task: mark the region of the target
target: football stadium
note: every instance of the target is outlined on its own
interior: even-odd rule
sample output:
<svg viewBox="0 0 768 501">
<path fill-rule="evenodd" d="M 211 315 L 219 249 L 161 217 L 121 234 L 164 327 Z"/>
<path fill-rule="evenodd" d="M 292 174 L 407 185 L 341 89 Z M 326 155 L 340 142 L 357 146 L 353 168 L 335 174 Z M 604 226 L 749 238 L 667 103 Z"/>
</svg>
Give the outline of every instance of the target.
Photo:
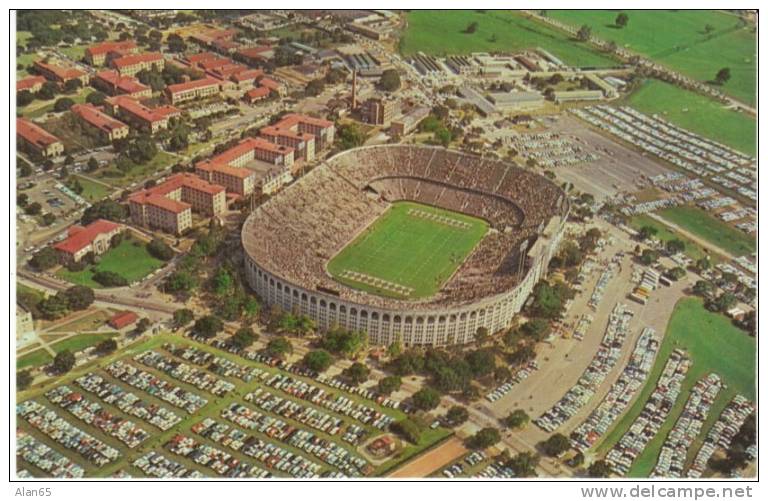
<svg viewBox="0 0 768 501">
<path fill-rule="evenodd" d="M 332 157 L 252 212 L 242 228 L 248 283 L 266 304 L 311 317 L 322 330 L 333 326 L 366 331 L 372 344 L 387 345 L 397 340 L 406 345 L 439 346 L 470 343 L 481 326 L 493 333 L 506 326 L 522 307 L 536 282 L 545 275 L 549 262 L 561 239 L 569 207 L 564 192 L 544 177 L 509 163 L 430 146 L 383 145 L 351 149 Z"/>
</svg>

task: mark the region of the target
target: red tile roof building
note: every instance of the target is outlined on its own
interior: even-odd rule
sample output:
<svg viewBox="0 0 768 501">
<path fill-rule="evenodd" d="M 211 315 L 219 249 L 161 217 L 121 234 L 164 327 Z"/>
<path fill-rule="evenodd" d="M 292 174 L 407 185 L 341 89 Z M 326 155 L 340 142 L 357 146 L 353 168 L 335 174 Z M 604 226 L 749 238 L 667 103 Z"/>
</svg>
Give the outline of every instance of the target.
<svg viewBox="0 0 768 501">
<path fill-rule="evenodd" d="M 244 48 L 237 51 L 235 58 L 253 66 L 258 66 L 268 61 L 274 53 L 272 48 L 268 46 L 262 46 L 260 47 L 256 47 Z"/>
<path fill-rule="evenodd" d="M 82 122 L 98 132 L 105 140 L 112 141 L 122 139 L 128 136 L 129 132 L 129 126 L 113 118 L 91 104 L 75 104 L 69 110 L 74 114 L 79 117 Z"/>
<path fill-rule="evenodd" d="M 264 77 L 264 71 L 257 69 L 246 69 L 246 70 L 229 75 L 229 79 L 237 84 L 238 88 L 243 89 L 253 87 L 260 79 Z"/>
<path fill-rule="evenodd" d="M 64 240 L 54 245 L 54 249 L 57 250 L 63 262 L 78 262 L 87 254 L 91 252 L 95 255 L 99 255 L 104 253 L 110 249 L 112 237 L 123 231 L 125 226 L 103 219 L 99 219 L 84 227 L 77 225 L 70 226 L 68 229 L 68 237 Z"/>
<path fill-rule="evenodd" d="M 259 80 L 260 85 L 268 88 L 272 91 L 279 95 L 282 95 L 284 91 L 283 85 L 273 79 L 268 77 L 265 77 Z"/>
<path fill-rule="evenodd" d="M 151 228 L 156 228 L 174 234 L 180 234 L 191 227 L 192 221 L 191 214 L 193 210 L 207 216 L 215 216 L 225 211 L 226 207 L 226 193 L 224 187 L 216 184 L 212 184 L 200 178 L 188 173 L 180 173 L 172 176 L 162 183 L 154 187 L 136 192 L 129 197 L 129 204 L 132 221 L 136 224 Z"/>
<path fill-rule="evenodd" d="M 258 86 L 253 88 L 249 90 L 245 93 L 244 98 L 248 103 L 252 104 L 255 102 L 268 98 L 271 92 L 267 87 Z"/>
<path fill-rule="evenodd" d="M 134 323 L 138 320 L 138 316 L 135 312 L 129 311 L 124 311 L 116 314 L 108 321 L 109 326 L 114 329 L 119 330 L 125 327 Z"/>
<path fill-rule="evenodd" d="M 112 109 L 113 114 L 121 118 L 137 129 L 153 134 L 157 132 L 168 128 L 169 119 L 181 115 L 181 110 L 172 106 L 163 106 L 152 108 L 147 107 L 139 101 L 125 96 L 117 96 L 108 98 L 106 102 Z"/>
<path fill-rule="evenodd" d="M 17 92 L 20 92 L 26 90 L 32 93 L 38 92 L 46 81 L 45 77 L 35 75 L 37 76 L 31 76 L 21 79 L 16 82 L 16 88 Z"/>
<path fill-rule="evenodd" d="M 79 80 L 83 86 L 87 85 L 89 80 L 88 74 L 82 71 L 72 67 L 67 67 L 41 61 L 36 61 L 34 64 L 36 71 L 49 80 L 63 84 L 71 80 Z"/>
<path fill-rule="evenodd" d="M 220 84 L 219 80 L 209 77 L 191 81 L 167 86 L 166 90 L 166 94 L 171 103 L 176 104 L 182 102 L 198 99 L 203 99 L 220 93 Z"/>
<path fill-rule="evenodd" d="M 22 118 L 17 118 L 16 121 L 18 146 L 25 150 L 43 157 L 48 158 L 59 156 L 64 153 L 64 148 L 63 144 L 59 139 L 32 122 Z"/>
<path fill-rule="evenodd" d="M 165 61 L 162 54 L 150 52 L 148 53 L 133 54 L 116 58 L 111 61 L 110 65 L 122 75 L 134 76 L 142 70 L 149 70 L 153 69 L 160 70 L 164 69 Z"/>
<path fill-rule="evenodd" d="M 129 76 L 121 76 L 117 71 L 111 70 L 104 70 L 97 73 L 92 81 L 92 85 L 96 88 L 110 95 L 126 95 L 137 99 L 142 98 L 151 97 L 152 91 L 150 87 L 143 84 L 136 78 Z"/>
<path fill-rule="evenodd" d="M 108 55 L 114 54 L 122 56 L 137 53 L 139 49 L 135 42 L 127 40 L 123 41 L 119 41 L 105 42 L 94 45 L 86 49 L 85 54 L 86 61 L 92 66 L 103 66 L 106 61 Z"/>
</svg>

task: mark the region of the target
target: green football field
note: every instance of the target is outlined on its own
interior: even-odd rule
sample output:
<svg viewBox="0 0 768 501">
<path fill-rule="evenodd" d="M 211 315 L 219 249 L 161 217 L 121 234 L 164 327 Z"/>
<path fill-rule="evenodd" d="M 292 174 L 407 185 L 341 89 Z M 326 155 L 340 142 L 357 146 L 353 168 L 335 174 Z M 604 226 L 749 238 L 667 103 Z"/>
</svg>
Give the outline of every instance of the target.
<svg viewBox="0 0 768 501">
<path fill-rule="evenodd" d="M 396 202 L 376 221 L 328 263 L 328 272 L 337 280 L 345 285 L 379 295 L 398 298 L 416 299 L 433 295 L 455 271 L 486 233 L 489 225 L 484 221 L 470 216 L 411 202 Z"/>
</svg>

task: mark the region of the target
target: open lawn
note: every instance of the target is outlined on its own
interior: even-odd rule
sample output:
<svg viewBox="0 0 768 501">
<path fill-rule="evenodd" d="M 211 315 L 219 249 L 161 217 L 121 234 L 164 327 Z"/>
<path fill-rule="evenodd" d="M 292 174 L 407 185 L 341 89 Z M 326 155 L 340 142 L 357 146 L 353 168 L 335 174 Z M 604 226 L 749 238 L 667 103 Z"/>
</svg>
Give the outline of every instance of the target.
<svg viewBox="0 0 768 501">
<path fill-rule="evenodd" d="M 678 348 L 685 350 L 693 363 L 686 376 L 681 393 L 660 431 L 638 458 L 629 473 L 630 477 L 647 477 L 654 467 L 665 438 L 682 411 L 691 389 L 698 380 L 710 372 L 714 372 L 721 376 L 726 387 L 719 395 L 702 432 L 704 437 L 721 410 L 733 396 L 739 393 L 751 399 L 755 398 L 756 343 L 754 338 L 734 326 L 728 318 L 720 314 L 709 312 L 698 298 L 685 298 L 678 302 L 668 326 L 653 368 L 639 396 L 629 410 L 598 446 L 597 453 L 604 454 L 619 440 L 641 411 L 647 399 L 652 392 L 671 352 Z"/>
<path fill-rule="evenodd" d="M 731 79 L 722 87 L 725 92 L 750 105 L 754 105 L 756 101 L 757 48 L 755 30 L 750 26 L 740 26 L 738 17 L 721 11 L 699 10 L 548 10 L 548 16 L 575 26 L 587 25 L 591 27 L 594 34 L 603 39 L 615 41 L 619 45 L 656 61 L 697 80 L 711 81 L 720 69 L 726 67 L 731 70 Z M 624 12 L 630 19 L 623 29 L 613 25 L 619 12 Z M 709 24 L 711 31 L 704 31 Z"/>
<path fill-rule="evenodd" d="M 111 249 L 101 256 L 98 264 L 86 267 L 83 271 L 72 272 L 65 268 L 60 269 L 57 273 L 58 276 L 70 282 L 95 288 L 103 287 L 91 278 L 96 271 L 109 271 L 117 273 L 127 279 L 129 283 L 139 280 L 163 265 L 162 261 L 151 256 L 148 252 L 144 243 L 134 238 L 130 239 L 124 238 L 120 245 Z"/>
<path fill-rule="evenodd" d="M 376 221 L 328 263 L 327 269 L 335 279 L 349 286 L 380 295 L 401 298 L 418 298 L 433 295 L 453 273 L 486 233 L 488 226 L 486 222 L 469 216 L 410 202 L 399 202 L 394 204 Z M 390 285 L 373 284 L 369 279 L 349 277 L 348 272 L 356 272 L 410 289 L 410 291 L 397 291 Z M 437 221 L 430 217 L 445 217 L 449 222 Z"/>
<path fill-rule="evenodd" d="M 69 322 L 57 326 L 49 332 L 51 333 L 82 332 L 96 330 L 104 325 L 112 314 L 102 310 L 98 310 Z M 49 342 L 52 340 L 45 338 L 45 334 L 42 336 Z"/>
<path fill-rule="evenodd" d="M 690 206 L 682 206 L 659 211 L 658 214 L 666 220 L 673 223 L 707 241 L 735 255 L 753 254 L 756 250 L 756 239 L 712 216 L 703 210 Z"/>
<path fill-rule="evenodd" d="M 649 80 L 629 96 L 628 101 L 629 105 L 646 114 L 657 114 L 677 125 L 708 138 L 722 143 L 745 153 L 753 155 L 756 153 L 756 140 L 757 124 L 755 119 L 743 113 L 727 109 L 716 101 L 658 80 Z"/>
<path fill-rule="evenodd" d="M 57 353 L 68 350 L 74 353 L 95 345 L 106 339 L 116 336 L 116 333 L 87 333 L 70 337 L 66 339 L 51 345 L 51 348 Z M 50 363 L 53 359 L 51 355 L 45 350 L 41 348 L 23 356 L 17 359 L 16 368 L 21 369 L 31 367 L 38 367 Z"/>
<path fill-rule="evenodd" d="M 649 226 L 657 230 L 656 239 L 665 242 L 676 239 L 683 241 L 685 245 L 685 249 L 684 253 L 689 257 L 695 261 L 707 255 L 704 249 L 696 243 L 682 235 L 677 234 L 674 230 L 647 215 L 638 215 L 632 217 L 629 224 L 633 229 L 638 230 L 645 226 Z M 716 259 L 713 254 L 708 254 L 714 259 Z"/>
<path fill-rule="evenodd" d="M 143 181 L 146 177 L 151 176 L 175 163 L 178 160 L 176 156 L 164 151 L 158 151 L 154 158 L 145 164 L 135 165 L 125 173 L 119 170 L 113 163 L 106 167 L 95 172 L 92 176 L 97 178 L 111 185 L 123 187 L 137 181 Z"/>
<path fill-rule="evenodd" d="M 101 200 L 110 194 L 112 189 L 100 183 L 81 176 L 74 176 L 83 188 L 83 192 L 80 195 L 91 203 Z"/>
<path fill-rule="evenodd" d="M 88 94 L 94 91 L 89 87 L 84 87 L 74 94 L 64 94 L 58 95 L 53 99 L 49 101 L 40 101 L 36 100 L 27 106 L 22 111 L 22 115 L 26 118 L 32 119 L 41 117 L 47 113 L 53 112 L 55 103 L 58 99 L 66 97 L 71 99 L 76 104 L 83 104 Z"/>
<path fill-rule="evenodd" d="M 528 18 L 523 13 L 512 11 L 496 11 L 446 10 L 437 11 L 418 10 L 407 13 L 408 27 L 401 40 L 400 49 L 403 55 L 408 56 L 420 51 L 432 55 L 463 54 L 480 51 L 517 51 L 539 47 L 549 51 L 570 65 L 581 67 L 610 67 L 618 64 L 615 60 L 584 44 L 572 40 L 568 35 Z M 466 29 L 472 23 L 478 23 L 475 33 L 465 33 Z"/>
</svg>

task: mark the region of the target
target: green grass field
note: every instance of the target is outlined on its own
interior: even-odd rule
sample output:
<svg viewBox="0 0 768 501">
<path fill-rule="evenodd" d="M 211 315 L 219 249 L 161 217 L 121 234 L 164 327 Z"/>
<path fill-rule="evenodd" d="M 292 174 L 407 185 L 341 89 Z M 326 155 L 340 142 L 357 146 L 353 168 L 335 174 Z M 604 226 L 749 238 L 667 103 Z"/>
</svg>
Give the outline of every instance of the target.
<svg viewBox="0 0 768 501">
<path fill-rule="evenodd" d="M 751 155 L 756 154 L 756 143 L 757 123 L 755 119 L 745 114 L 726 109 L 716 101 L 661 81 L 649 80 L 629 96 L 627 101 L 629 105 L 646 114 L 658 114 L 672 123 Z"/>
<path fill-rule="evenodd" d="M 654 467 L 665 438 L 682 411 L 691 389 L 700 378 L 711 372 L 716 372 L 727 386 L 718 397 L 703 430 L 701 436 L 705 436 L 721 411 L 730 399 L 738 393 L 742 394 L 751 399 L 755 398 L 756 343 L 754 338 L 734 326 L 728 318 L 720 314 L 709 312 L 698 298 L 685 298 L 678 302 L 668 326 L 653 368 L 644 387 L 630 409 L 606 436 L 597 448 L 598 454 L 604 454 L 619 440 L 641 411 L 648 397 L 652 392 L 671 352 L 677 348 L 685 350 L 693 362 L 683 383 L 682 392 L 661 429 L 635 462 L 628 476 L 638 478 L 648 476 Z"/>
<path fill-rule="evenodd" d="M 605 40 L 612 40 L 621 46 L 643 55 L 695 79 L 706 82 L 712 80 L 720 69 L 726 67 L 731 70 L 731 79 L 722 87 L 725 92 L 751 105 L 756 103 L 757 44 L 755 31 L 752 27 L 739 25 L 739 19 L 735 16 L 721 11 L 701 10 L 615 10 L 548 10 L 548 16 L 575 26 L 590 25 L 594 34 Z M 626 27 L 618 28 L 613 24 L 619 12 L 627 14 L 629 21 Z M 704 32 L 707 25 L 711 26 L 712 31 Z"/>
<path fill-rule="evenodd" d="M 666 220 L 673 223 L 707 241 L 735 255 L 741 255 L 754 253 L 756 249 L 756 239 L 712 216 L 706 212 L 698 208 L 690 206 L 681 206 L 660 211 L 658 214 Z"/>
<path fill-rule="evenodd" d="M 401 40 L 400 49 L 403 55 L 410 55 L 420 51 L 430 55 L 464 54 L 480 51 L 516 51 L 540 47 L 549 51 L 572 66 L 608 67 L 617 66 L 618 62 L 586 45 L 574 41 L 566 34 L 526 17 L 521 12 L 501 11 L 443 10 L 439 11 L 416 10 L 408 13 L 407 17 L 408 27 Z M 473 33 L 463 33 L 469 24 L 477 22 L 477 30 Z"/>
<path fill-rule="evenodd" d="M 63 268 L 56 272 L 58 276 L 70 282 L 95 288 L 103 287 L 91 278 L 96 271 L 110 271 L 120 274 L 130 282 L 139 280 L 163 265 L 162 261 L 151 256 L 148 252 L 144 243 L 135 239 L 124 239 L 119 246 L 111 249 L 101 256 L 98 264 L 86 267 L 83 271 L 73 272 Z"/>
<path fill-rule="evenodd" d="M 95 345 L 104 340 L 115 336 L 115 333 L 86 333 L 71 337 L 51 345 L 51 348 L 57 353 L 65 350 L 69 350 L 74 353 Z M 30 367 L 38 367 L 50 363 L 53 359 L 51 355 L 45 350 L 41 348 L 25 355 L 17 359 L 16 365 L 17 369 L 22 369 Z"/>
<path fill-rule="evenodd" d="M 91 180 L 82 176 L 75 176 L 83 188 L 81 196 L 90 202 L 95 202 L 104 198 L 110 194 L 111 189 L 100 183 Z"/>
<path fill-rule="evenodd" d="M 398 202 L 328 263 L 327 269 L 335 279 L 349 286 L 384 296 L 414 299 L 433 295 L 451 275 L 486 233 L 488 226 L 486 222 L 473 217 L 411 202 Z M 410 295 L 406 295 L 345 278 L 340 275 L 347 270 L 361 273 L 414 289 Z M 460 228 L 409 214 L 411 208 L 443 216 L 469 224 L 469 228 Z"/>
</svg>

